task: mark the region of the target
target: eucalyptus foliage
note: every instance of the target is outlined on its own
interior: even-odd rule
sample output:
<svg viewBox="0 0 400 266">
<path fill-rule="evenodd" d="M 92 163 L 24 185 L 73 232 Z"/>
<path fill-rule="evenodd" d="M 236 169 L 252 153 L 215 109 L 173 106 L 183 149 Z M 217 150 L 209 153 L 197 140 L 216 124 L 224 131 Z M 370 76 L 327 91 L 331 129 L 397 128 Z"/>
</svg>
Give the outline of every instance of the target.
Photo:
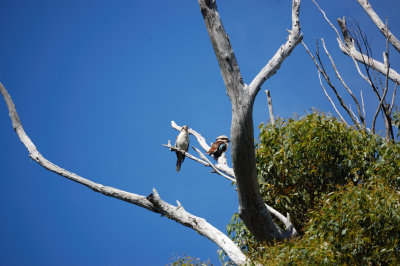
<svg viewBox="0 0 400 266">
<path fill-rule="evenodd" d="M 287 242 L 274 245 L 257 242 L 244 225 L 236 213 L 230 223 L 227 227 L 229 236 L 252 258 L 264 263 L 303 262 L 322 264 L 341 263 L 394 263 L 399 255 L 400 225 L 399 191 L 400 187 L 400 145 L 395 143 L 387 143 L 381 137 L 365 132 L 361 132 L 340 122 L 335 118 L 323 113 L 313 112 L 300 118 L 280 119 L 274 124 L 260 124 L 260 133 L 256 147 L 257 168 L 260 188 L 265 202 L 284 214 L 290 213 L 291 220 L 299 233 L 298 237 Z"/>
</svg>

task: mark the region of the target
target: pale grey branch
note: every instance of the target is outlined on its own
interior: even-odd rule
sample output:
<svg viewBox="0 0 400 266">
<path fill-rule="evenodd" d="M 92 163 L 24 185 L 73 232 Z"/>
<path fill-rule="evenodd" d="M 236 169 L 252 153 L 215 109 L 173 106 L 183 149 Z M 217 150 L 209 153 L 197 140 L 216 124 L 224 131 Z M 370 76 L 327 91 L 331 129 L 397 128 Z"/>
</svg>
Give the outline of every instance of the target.
<svg viewBox="0 0 400 266">
<path fill-rule="evenodd" d="M 272 99 L 270 95 L 270 91 L 269 90 L 265 90 L 267 96 L 267 100 L 269 112 L 270 117 L 271 121 L 271 124 L 274 125 L 275 123 L 275 119 L 273 111 L 272 100 Z"/>
<path fill-rule="evenodd" d="M 365 111 L 364 100 L 362 90 L 360 90 L 360 94 L 361 98 L 362 106 L 364 118 L 366 117 Z"/>
<path fill-rule="evenodd" d="M 215 165 L 211 163 L 205 155 L 198 149 L 192 146 L 193 149 L 199 154 L 201 158 L 207 162 L 211 168 L 213 168 L 216 173 L 220 175 L 233 182 L 235 182 L 237 181 L 233 178 L 226 175 L 219 170 Z"/>
<path fill-rule="evenodd" d="M 221 247 L 233 262 L 238 265 L 246 265 L 247 259 L 245 255 L 241 251 L 228 237 L 210 224 L 203 218 L 195 216 L 187 212 L 179 202 L 177 207 L 174 206 L 162 200 L 161 199 L 156 189 L 153 189 L 153 193 L 146 198 L 155 206 L 159 209 L 163 210 L 162 214 L 171 219 L 175 220 L 183 225 L 193 229 L 200 234 L 206 237 Z"/>
<path fill-rule="evenodd" d="M 297 232 L 293 225 L 290 221 L 290 216 L 288 212 L 286 217 L 276 210 L 270 206 L 266 204 L 265 204 L 268 210 L 282 222 L 285 226 L 286 232 L 292 236 L 298 235 L 297 234 Z"/>
<path fill-rule="evenodd" d="M 335 31 L 338 38 L 338 42 L 339 40 L 341 43 L 341 38 L 339 33 L 335 26 L 333 24 L 326 15 L 326 13 L 324 11 L 318 4 L 315 0 L 312 0 L 313 2 L 322 14 L 323 14 L 324 18 L 330 25 L 334 30 Z"/>
<path fill-rule="evenodd" d="M 339 116 L 343 123 L 345 123 L 348 127 L 348 124 L 341 114 L 340 113 L 336 107 L 336 106 L 331 98 L 327 92 L 323 84 L 320 73 L 318 70 L 318 75 L 320 83 L 321 86 L 325 94 L 332 105 L 334 109 Z"/>
<path fill-rule="evenodd" d="M 257 75 L 249 85 L 249 91 L 250 95 L 254 98 L 260 89 L 263 83 L 269 78 L 276 73 L 285 59 L 285 58 L 289 56 L 293 50 L 302 40 L 303 36 L 300 32 L 301 28 L 299 19 L 300 5 L 300 0 L 293 0 L 292 7 L 292 28 L 289 32 L 288 38 L 285 44 L 282 45 L 275 54 Z"/>
<path fill-rule="evenodd" d="M 347 91 L 351 96 L 353 100 L 356 104 L 358 112 L 358 117 L 360 118 L 362 127 L 364 130 L 366 127 L 365 117 L 363 115 L 358 101 L 349 87 L 343 79 L 340 74 L 333 59 L 328 50 L 326 46 L 325 42 L 323 38 L 321 38 L 321 39 L 325 52 L 330 60 L 333 68 L 335 72 L 336 76 L 341 82 Z M 351 109 L 350 109 L 353 115 L 353 116 L 357 121 L 358 124 L 359 122 L 357 116 L 355 116 Z"/>
<path fill-rule="evenodd" d="M 339 46 L 343 53 L 353 58 L 359 62 L 368 66 L 376 70 L 385 76 L 387 71 L 384 64 L 370 57 L 359 52 L 354 45 L 354 41 L 351 37 L 348 31 L 346 24 L 345 18 L 342 19 L 338 18 L 337 21 L 342 31 L 343 36 L 346 43 L 338 40 Z M 390 67 L 388 77 L 394 82 L 400 85 L 400 74 Z"/>
<path fill-rule="evenodd" d="M 323 76 L 325 80 L 334 92 L 344 110 L 345 110 L 352 120 L 354 124 L 358 127 L 360 127 L 356 119 L 352 116 L 351 112 L 338 92 L 335 87 L 330 80 L 328 75 L 322 65 L 322 63 L 318 53 L 318 48 L 317 50 L 317 54 L 318 60 L 320 63 L 320 65 L 317 61 L 317 60 L 312 54 L 305 43 L 303 41 L 302 43 L 303 45 L 313 61 L 317 68 L 319 72 Z M 323 85 L 321 79 L 319 74 L 320 82 L 325 94 L 342 120 L 342 121 L 348 125 L 344 119 L 338 111 L 336 107 L 333 103 L 333 102 L 327 93 L 324 86 Z"/>
<path fill-rule="evenodd" d="M 385 25 L 378 15 L 377 15 L 368 1 L 369 0 L 356 0 L 375 24 L 381 32 L 389 41 L 398 52 L 400 52 L 400 42 L 393 34 L 389 29 L 387 25 Z"/>
<path fill-rule="evenodd" d="M 206 166 L 209 166 L 207 162 L 198 158 L 183 150 L 176 147 L 177 146 L 172 146 L 170 143 L 170 141 L 167 142 L 169 143 L 168 145 L 164 144 L 161 145 L 167 148 L 171 151 L 178 151 L 182 153 L 187 157 L 190 159 L 195 161 Z"/>
<path fill-rule="evenodd" d="M 393 109 L 395 100 L 397 87 L 397 83 L 395 83 L 395 86 L 393 92 L 392 100 L 389 111 L 391 113 Z"/>
<path fill-rule="evenodd" d="M 355 47 L 354 42 L 350 35 L 346 26 L 345 19 L 341 20 L 339 17 L 337 20 L 341 29 L 344 40 L 343 42 L 337 29 L 328 18 L 325 13 L 320 7 L 315 0 L 312 0 L 319 10 L 323 15 L 325 19 L 328 23 L 335 31 L 338 37 L 337 39 L 339 46 L 343 53 L 360 62 L 369 66 L 383 74 L 386 75 L 386 71 L 384 67 L 384 64 L 357 51 Z M 389 78 L 394 82 L 400 84 L 400 75 L 394 70 L 390 68 L 389 74 Z M 359 1 L 361 0 L 356 0 Z"/>
<path fill-rule="evenodd" d="M 84 178 L 74 173 L 68 171 L 54 164 L 43 157 L 39 152 L 36 147 L 27 135 L 24 130 L 21 123 L 14 104 L 9 94 L 1 82 L 0 85 L 0 91 L 4 98 L 7 105 L 14 129 L 22 142 L 29 152 L 30 157 L 44 168 L 73 181 L 81 184 L 90 188 L 94 191 L 110 197 L 122 200 L 144 208 L 156 213 L 159 213 L 181 224 L 194 230 L 200 234 L 206 237 L 221 247 L 234 263 L 238 265 L 246 265 L 247 258 L 237 246 L 233 242 L 233 241 L 216 228 L 211 225 L 204 219 L 193 215 L 185 211 L 179 203 L 177 208 L 161 200 L 155 188 L 152 193 L 147 197 L 100 184 Z"/>
<path fill-rule="evenodd" d="M 200 134 L 191 128 L 190 127 L 188 131 L 191 135 L 195 136 L 198 142 L 202 148 L 206 151 L 207 151 L 211 148 L 210 147 L 207 143 L 204 137 Z M 178 125 L 174 122 L 176 121 L 171 121 L 171 127 L 178 131 L 182 130 L 181 129 L 181 126 Z"/>
<path fill-rule="evenodd" d="M 239 206 L 239 215 L 251 233 L 260 241 L 284 240 L 289 236 L 277 226 L 272 219 L 271 215 L 264 204 L 259 188 L 256 165 L 254 143 L 253 106 L 255 98 L 263 82 L 277 70 L 285 58 L 301 40 L 300 27 L 298 19 L 297 22 L 300 0 L 293 0 L 292 12 L 298 10 L 292 16 L 293 28 L 288 40 L 255 78 L 250 86 L 244 84 L 242 78 L 229 38 L 222 24 L 217 8 L 215 0 L 199 0 L 200 7 L 211 42 L 218 61 L 226 89 L 232 105 L 231 142 L 232 140 L 231 148 L 232 162 L 234 170 L 238 192 Z"/>
<path fill-rule="evenodd" d="M 218 159 L 216 164 L 215 167 L 217 167 L 219 171 L 221 171 L 228 175 L 232 178 L 234 178 L 234 172 L 232 168 L 228 166 L 227 162 L 227 158 L 224 152 Z M 208 146 L 206 141 L 204 137 L 199 133 L 191 128 L 190 127 L 188 131 L 191 135 L 195 136 L 198 142 L 202 148 L 206 151 L 210 150 L 210 146 Z M 181 126 L 177 125 L 174 121 L 171 121 L 171 125 L 175 130 L 179 131 L 181 130 Z M 207 163 L 208 162 L 202 161 L 203 162 L 198 161 L 199 162 L 206 166 L 212 166 Z M 212 157 L 215 159 L 214 155 Z"/>
</svg>

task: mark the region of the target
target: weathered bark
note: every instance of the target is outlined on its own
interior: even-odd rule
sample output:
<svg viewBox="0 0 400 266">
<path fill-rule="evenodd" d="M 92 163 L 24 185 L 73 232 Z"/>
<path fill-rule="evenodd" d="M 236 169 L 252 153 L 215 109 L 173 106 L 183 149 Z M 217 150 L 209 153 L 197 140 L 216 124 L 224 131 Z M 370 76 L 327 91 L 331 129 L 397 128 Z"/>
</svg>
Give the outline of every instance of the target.
<svg viewBox="0 0 400 266">
<path fill-rule="evenodd" d="M 236 183 L 236 180 L 233 169 L 229 167 L 226 163 L 226 158 L 221 161 L 221 157 L 225 156 L 224 152 L 218 159 L 218 164 L 214 165 L 210 162 L 207 158 L 198 148 L 192 147 L 193 149 L 197 151 L 202 159 L 199 159 L 191 155 L 187 152 L 180 150 L 173 146 L 169 145 L 162 145 L 168 148 L 172 151 L 177 150 L 185 154 L 189 158 L 197 162 L 206 166 L 212 167 L 216 173 L 224 177 L 228 180 L 232 182 Z M 285 218 L 285 216 L 266 204 L 265 204 L 270 213 L 279 219 L 285 226 L 287 236 L 296 236 L 297 232 L 290 220 L 289 213 Z M 191 128 L 189 130 L 189 134 L 194 135 L 198 141 L 201 147 L 207 152 L 210 148 L 205 139 L 201 135 L 201 134 Z M 180 131 L 181 127 L 177 125 L 174 121 L 171 121 L 171 126 L 178 131 Z"/>
<path fill-rule="evenodd" d="M 380 18 L 375 12 L 372 7 L 368 1 L 369 0 L 356 0 L 375 24 L 381 32 L 389 41 L 398 52 L 400 53 L 400 41 L 392 34 L 387 26 Z"/>
<path fill-rule="evenodd" d="M 267 100 L 269 112 L 271 123 L 273 126 L 275 123 L 275 119 L 273 111 L 272 99 L 270 95 L 270 91 L 269 90 L 265 90 L 267 96 Z"/>
<path fill-rule="evenodd" d="M 301 41 L 300 26 L 298 16 L 299 12 L 300 0 L 293 0 L 292 17 L 292 30 L 286 43 L 282 45 L 278 51 L 263 69 L 259 73 L 249 86 L 243 83 L 241 73 L 228 37 L 223 26 L 214 0 L 199 0 L 200 7 L 211 42 L 218 61 L 227 92 L 232 105 L 231 143 L 231 149 L 232 161 L 235 174 L 238 191 L 239 207 L 239 216 L 244 222 L 251 233 L 260 241 L 264 241 L 281 240 L 290 236 L 273 222 L 272 218 L 262 199 L 259 189 L 257 178 L 256 162 L 255 157 L 253 120 L 252 115 L 254 99 L 264 82 L 278 70 L 283 61 L 292 51 L 297 44 Z"/>
<path fill-rule="evenodd" d="M 386 76 L 387 70 L 384 64 L 370 57 L 359 52 L 355 47 L 354 42 L 349 33 L 346 24 L 345 18 L 342 19 L 338 18 L 337 21 L 341 29 L 344 39 L 345 43 L 343 44 L 341 40 L 338 39 L 339 46 L 343 53 L 345 53 L 359 62 L 368 66 L 376 70 L 382 74 Z M 389 68 L 388 78 L 399 85 L 400 85 L 400 74 L 393 69 Z"/>
<path fill-rule="evenodd" d="M 372 58 L 371 51 L 367 40 L 363 35 L 359 26 L 358 29 L 360 35 L 359 39 L 355 33 L 354 39 L 347 28 L 345 18 L 338 18 L 337 21 L 340 27 L 344 41 L 343 42 L 338 31 L 315 0 L 312 0 L 323 15 L 325 19 L 335 31 L 337 35 L 337 41 L 342 52 L 351 57 L 360 76 L 369 84 L 379 100 L 379 104 L 372 121 L 372 132 L 375 133 L 375 124 L 378 114 L 382 110 L 383 117 L 386 131 L 386 140 L 394 139 L 393 129 L 391 123 L 391 113 L 394 103 L 397 85 L 400 85 L 400 75 L 393 69 L 390 66 L 388 57 L 389 53 L 389 41 L 394 46 L 399 45 L 398 41 L 383 23 L 373 10 L 367 0 L 357 0 L 381 31 L 386 38 L 386 52 L 383 52 L 384 64 Z M 338 72 L 334 63 L 323 41 L 324 48 L 332 63 L 333 68 L 335 69 L 336 75 L 351 95 L 356 103 L 363 130 L 366 128 L 365 121 L 365 112 L 363 96 L 361 90 L 361 97 L 363 114 L 357 100 L 343 80 Z M 378 86 L 371 76 L 370 69 L 378 72 L 385 76 L 386 82 L 384 87 L 381 83 L 383 95 L 379 93 Z M 388 89 L 388 80 L 390 79 L 395 83 L 395 87 L 393 91 L 392 104 L 386 104 L 385 99 Z M 311 54 L 305 44 L 303 43 L 309 53 L 313 59 L 319 71 L 324 70 L 321 60 L 318 58 L 321 65 L 321 69 L 318 65 L 315 59 Z M 364 65 L 367 74 L 364 76 L 359 67 L 357 61 Z M 347 109 L 342 105 L 353 119 L 358 120 L 350 108 Z M 363 54 L 363 47 L 367 53 Z M 330 83 L 321 71 L 328 83 Z M 327 94 L 332 104 L 333 103 Z"/>
<path fill-rule="evenodd" d="M 186 211 L 177 200 L 178 206 L 174 206 L 162 200 L 154 188 L 152 193 L 148 197 L 128 192 L 100 184 L 84 178 L 74 173 L 68 171 L 52 163 L 41 155 L 34 144 L 25 132 L 22 125 L 11 97 L 0 82 L 0 91 L 4 98 L 8 108 L 13 127 L 21 141 L 27 149 L 31 158 L 44 168 L 68 179 L 88 187 L 94 191 L 144 208 L 155 213 L 159 213 L 168 218 L 194 230 L 200 234 L 206 237 L 221 247 L 233 262 L 238 265 L 245 265 L 247 261 L 246 257 L 239 248 L 235 245 L 231 239 L 210 224 L 203 218 L 195 216 Z"/>
</svg>

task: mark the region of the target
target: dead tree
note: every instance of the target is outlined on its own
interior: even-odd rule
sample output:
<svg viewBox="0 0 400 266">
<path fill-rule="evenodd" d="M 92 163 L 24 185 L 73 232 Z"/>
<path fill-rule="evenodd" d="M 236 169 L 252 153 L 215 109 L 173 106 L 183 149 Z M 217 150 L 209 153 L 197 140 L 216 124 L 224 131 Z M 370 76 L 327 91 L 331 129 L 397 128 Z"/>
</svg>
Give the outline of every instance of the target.
<svg viewBox="0 0 400 266">
<path fill-rule="evenodd" d="M 384 35 L 386 39 L 386 48 L 383 54 L 383 63 L 373 58 L 371 48 L 365 35 L 358 24 L 352 31 L 348 29 L 345 18 L 338 18 L 337 21 L 341 31 L 341 35 L 320 7 L 315 0 L 313 0 L 314 3 L 324 16 L 324 18 L 336 33 L 340 50 L 347 55 L 353 60 L 358 73 L 368 84 L 378 99 L 378 106 L 371 123 L 371 131 L 375 134 L 375 127 L 377 116 L 381 112 L 383 117 L 387 141 L 395 139 L 392 126 L 392 112 L 394 105 L 397 87 L 400 83 L 400 76 L 395 70 L 390 67 L 389 58 L 389 42 L 398 51 L 399 43 L 397 39 L 389 30 L 388 23 L 384 24 L 373 10 L 367 0 L 357 0 Z M 354 125 L 360 130 L 367 130 L 364 102 L 362 90 L 360 90 L 361 103 L 353 93 L 341 76 L 335 63 L 326 46 L 324 39 L 322 37 L 321 41 L 326 54 L 334 70 L 335 75 L 352 98 L 357 108 L 357 114 L 354 113 L 350 104 L 345 103 L 342 97 L 331 80 L 319 53 L 318 42 L 317 43 L 316 56 L 314 57 L 304 42 L 303 45 L 317 67 L 321 85 L 328 99 L 343 122 L 347 123 L 336 107 L 326 90 L 320 78 L 321 74 L 326 82 L 334 92 L 342 107 L 351 119 Z M 388 103 L 387 96 L 389 89 L 389 80 L 392 80 L 394 84 L 392 98 Z M 358 64 L 359 62 L 363 66 L 365 73 L 364 75 Z M 386 82 L 382 82 L 381 74 Z"/>
<path fill-rule="evenodd" d="M 212 168 L 217 173 L 237 184 L 239 203 L 240 208 L 239 213 L 245 224 L 258 240 L 263 241 L 281 240 L 292 237 L 296 232 L 289 219 L 264 203 L 260 193 L 257 180 L 252 112 L 255 98 L 265 81 L 276 73 L 285 59 L 302 40 L 299 18 L 300 0 L 293 0 L 292 9 L 292 27 L 287 40 L 255 77 L 249 85 L 244 83 L 228 36 L 225 31 L 220 18 L 215 0 L 199 0 L 201 12 L 219 64 L 228 95 L 232 105 L 232 119 L 231 130 L 233 170 L 227 166 L 225 157 L 221 156 L 216 165 L 210 162 L 199 149 L 195 150 L 200 154 L 201 159 L 195 157 L 170 145 L 165 145 L 169 148 L 183 153 L 190 158 Z M 139 195 L 97 183 L 66 170 L 54 164 L 42 156 L 24 130 L 11 97 L 5 87 L 0 82 L 0 91 L 6 102 L 14 129 L 33 160 L 46 169 L 87 187 L 101 194 L 128 202 L 164 216 L 194 230 L 212 241 L 225 251 L 234 264 L 241 265 L 248 263 L 247 258 L 231 239 L 207 222 L 204 218 L 196 217 L 185 210 L 178 200 L 177 207 L 163 201 L 156 190 L 148 196 Z M 195 135 L 200 145 L 204 148 L 208 146 L 200 134 L 191 129 L 190 134 Z M 271 213 L 285 224 L 286 230 L 281 229 L 272 219 Z M 173 123 L 173 127 L 180 130 L 180 127 Z"/>
<path fill-rule="evenodd" d="M 231 139 L 232 143 L 231 147 L 232 162 L 238 190 L 239 208 L 239 215 L 251 233 L 260 241 L 266 241 L 281 240 L 288 237 L 287 233 L 278 227 L 273 220 L 261 197 L 257 176 L 255 156 L 253 120 L 252 116 L 254 100 L 264 82 L 274 74 L 279 68 L 284 60 L 302 40 L 302 36 L 300 32 L 299 12 L 300 0 L 293 0 L 292 11 L 292 28 L 287 40 L 264 67 L 255 77 L 248 86 L 244 82 L 228 36 L 225 31 L 218 13 L 216 2 L 212 0 L 199 0 L 201 11 L 203 15 L 207 30 L 213 46 L 220 68 L 224 82 L 232 107 Z"/>
</svg>

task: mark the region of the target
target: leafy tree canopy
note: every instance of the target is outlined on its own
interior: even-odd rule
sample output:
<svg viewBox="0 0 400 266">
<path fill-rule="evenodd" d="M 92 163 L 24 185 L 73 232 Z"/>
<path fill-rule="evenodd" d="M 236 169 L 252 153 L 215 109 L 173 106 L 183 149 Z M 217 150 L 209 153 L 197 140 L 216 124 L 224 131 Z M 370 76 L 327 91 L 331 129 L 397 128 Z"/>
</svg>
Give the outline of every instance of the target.
<svg viewBox="0 0 400 266">
<path fill-rule="evenodd" d="M 318 263 L 391 263 L 400 262 L 400 193 L 400 145 L 386 142 L 380 137 L 348 127 L 329 115 L 317 112 L 313 112 L 300 118 L 280 119 L 274 124 L 260 124 L 260 133 L 256 147 L 256 153 L 259 183 L 265 202 L 282 213 L 290 213 L 292 222 L 299 232 L 299 236 L 287 242 L 271 245 L 258 243 L 245 227 L 237 214 L 233 215 L 231 222 L 227 227 L 228 233 L 250 257 L 263 263 L 303 262 Z"/>
</svg>

